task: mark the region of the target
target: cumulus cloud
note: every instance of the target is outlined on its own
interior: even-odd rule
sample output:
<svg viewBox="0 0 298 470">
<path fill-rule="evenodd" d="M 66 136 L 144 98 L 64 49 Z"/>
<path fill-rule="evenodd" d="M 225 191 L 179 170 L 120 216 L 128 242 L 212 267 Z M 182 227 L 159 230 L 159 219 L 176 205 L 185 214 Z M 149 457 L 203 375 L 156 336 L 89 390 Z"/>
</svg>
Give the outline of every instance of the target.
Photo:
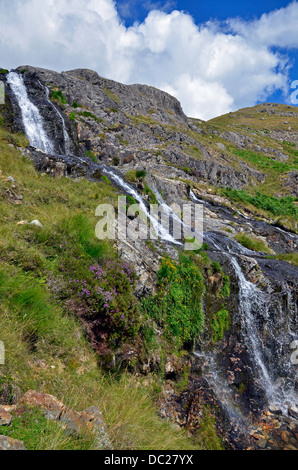
<svg viewBox="0 0 298 470">
<path fill-rule="evenodd" d="M 264 100 L 277 89 L 288 90 L 288 58 L 272 50 L 270 46 L 298 47 L 297 21 L 298 17 L 298 3 L 294 2 L 287 7 L 262 16 L 259 20 L 248 23 L 237 19 L 230 20 L 223 25 L 212 22 L 197 26 L 189 14 L 175 10 L 169 13 L 156 10 L 151 11 L 143 22 L 127 28 L 119 17 L 114 0 L 12 0 L 8 2 L 0 0 L 1 34 L 0 43 L 2 66 L 8 68 L 29 64 L 53 69 L 58 71 L 82 67 L 94 69 L 102 76 L 126 83 L 145 83 L 162 89 L 176 96 L 181 102 L 185 112 L 190 116 L 208 119 L 244 106 L 254 105 L 258 100 Z"/>
</svg>

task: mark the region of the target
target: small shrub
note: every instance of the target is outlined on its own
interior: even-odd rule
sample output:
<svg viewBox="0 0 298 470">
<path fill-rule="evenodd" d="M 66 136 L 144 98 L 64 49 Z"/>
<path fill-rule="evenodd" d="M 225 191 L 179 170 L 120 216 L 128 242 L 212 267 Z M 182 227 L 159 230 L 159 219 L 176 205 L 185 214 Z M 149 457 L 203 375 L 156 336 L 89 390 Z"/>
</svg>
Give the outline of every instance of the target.
<svg viewBox="0 0 298 470">
<path fill-rule="evenodd" d="M 138 179 L 143 178 L 145 178 L 147 174 L 148 173 L 144 170 L 137 170 L 136 172 L 136 176 Z"/>
<path fill-rule="evenodd" d="M 113 166 L 118 166 L 120 164 L 120 160 L 119 157 L 114 156 L 112 160 L 113 164 Z"/>
<path fill-rule="evenodd" d="M 114 348 L 127 340 L 135 337 L 140 327 L 140 317 L 137 300 L 134 295 L 137 277 L 135 271 L 125 262 L 121 260 L 108 260 L 99 265 L 90 266 L 89 269 L 93 276 L 93 282 L 85 280 L 71 279 L 69 282 L 70 288 L 75 291 L 79 298 L 87 303 L 88 311 L 88 317 L 92 323 L 95 322 L 96 326 L 95 333 L 99 342 L 104 340 L 108 343 L 109 347 Z"/>
<path fill-rule="evenodd" d="M 54 100 L 60 102 L 62 104 L 67 104 L 67 100 L 62 91 L 60 90 L 52 90 L 51 95 L 52 100 Z"/>
<path fill-rule="evenodd" d="M 127 181 L 132 183 L 137 181 L 136 172 L 135 170 L 130 170 L 125 173 L 125 178 Z"/>
</svg>

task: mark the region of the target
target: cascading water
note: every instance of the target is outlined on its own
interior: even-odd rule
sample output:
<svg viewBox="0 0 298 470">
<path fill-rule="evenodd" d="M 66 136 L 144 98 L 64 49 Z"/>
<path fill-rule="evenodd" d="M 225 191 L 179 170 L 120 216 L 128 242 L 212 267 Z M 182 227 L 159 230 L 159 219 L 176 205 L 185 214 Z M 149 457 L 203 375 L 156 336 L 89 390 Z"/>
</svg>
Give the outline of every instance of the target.
<svg viewBox="0 0 298 470">
<path fill-rule="evenodd" d="M 64 118 L 62 114 L 59 110 L 50 99 L 50 96 L 49 89 L 40 82 L 39 82 L 42 88 L 44 89 L 46 96 L 47 101 L 54 111 L 58 116 L 62 124 L 63 135 L 64 139 L 64 154 L 67 155 L 71 155 L 71 140 L 67 131 Z"/>
<path fill-rule="evenodd" d="M 254 375 L 258 380 L 259 384 L 264 391 L 269 405 L 275 404 L 286 413 L 289 406 L 298 402 L 297 395 L 295 391 L 295 377 L 293 377 L 293 366 L 290 362 L 289 345 L 296 336 L 289 328 L 286 332 L 281 327 L 277 332 L 273 324 L 275 320 L 271 318 L 271 312 L 275 307 L 271 303 L 271 296 L 251 282 L 247 280 L 236 258 L 237 254 L 252 257 L 261 254 L 245 248 L 236 241 L 216 233 L 208 233 L 203 235 L 208 243 L 227 257 L 235 274 L 239 288 L 239 314 L 241 325 L 241 333 L 243 341 L 247 348 L 254 370 Z M 236 417 L 238 412 L 233 403 L 232 395 L 224 382 L 225 371 L 221 371 L 216 362 L 215 353 L 204 354 L 205 372 L 210 384 L 224 407 L 231 417 Z M 267 332 L 271 334 L 275 349 L 279 351 L 280 358 L 278 362 L 283 364 L 282 370 L 277 367 L 274 360 L 268 361 L 268 355 L 264 354 L 265 349 L 258 328 L 258 320 L 260 316 L 267 324 Z M 280 312 L 280 318 L 289 316 L 295 306 L 291 301 L 291 292 L 288 293 L 287 311 Z M 198 200 L 194 194 L 190 192 L 190 198 L 197 203 L 204 203 L 204 201 Z M 278 378 L 279 372 L 283 372 L 283 378 Z M 196 352 L 197 357 L 202 357 L 202 353 Z M 240 420 L 243 420 L 240 413 Z"/>
<path fill-rule="evenodd" d="M 182 244 L 172 237 L 168 230 L 166 230 L 158 220 L 150 213 L 145 204 L 140 194 L 129 185 L 123 178 L 116 174 L 112 171 L 105 168 L 104 167 L 103 172 L 110 177 L 116 184 L 122 188 L 138 202 L 140 206 L 140 208 L 148 219 L 149 219 L 156 234 L 159 234 L 162 240 L 172 243 L 176 245 L 180 245 Z"/>
<path fill-rule="evenodd" d="M 7 82 L 10 86 L 15 96 L 21 110 L 22 120 L 30 145 L 45 152 L 50 154 L 54 152 L 54 146 L 48 137 L 44 129 L 44 125 L 42 117 L 38 109 L 29 99 L 23 77 L 14 72 L 10 72 L 7 78 Z"/>
<path fill-rule="evenodd" d="M 276 381 L 272 374 L 268 369 L 263 352 L 263 346 L 258 333 L 256 313 L 261 313 L 263 318 L 267 321 L 270 317 L 269 308 L 269 297 L 254 284 L 246 279 L 238 263 L 234 257 L 230 256 L 229 259 L 232 264 L 239 283 L 239 305 L 242 324 L 242 332 L 245 338 L 245 342 L 247 346 L 255 368 L 256 376 L 259 377 L 260 383 L 266 394 L 267 398 L 269 404 L 277 404 L 282 410 L 285 403 L 294 403 L 295 400 L 293 391 L 284 389 L 281 382 Z M 280 340 L 283 340 L 281 332 Z M 288 360 L 285 357 L 285 362 Z"/>
</svg>

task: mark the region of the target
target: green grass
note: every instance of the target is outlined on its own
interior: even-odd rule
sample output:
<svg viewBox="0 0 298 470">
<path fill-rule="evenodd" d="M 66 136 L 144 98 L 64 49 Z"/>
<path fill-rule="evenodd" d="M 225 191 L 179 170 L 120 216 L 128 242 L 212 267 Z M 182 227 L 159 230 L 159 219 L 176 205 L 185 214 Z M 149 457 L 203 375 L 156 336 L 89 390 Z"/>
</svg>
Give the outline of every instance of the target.
<svg viewBox="0 0 298 470">
<path fill-rule="evenodd" d="M 285 254 L 279 254 L 272 257 L 269 258 L 271 258 L 280 260 L 285 261 L 298 267 L 298 253 L 287 253 Z"/>
<path fill-rule="evenodd" d="M 214 314 L 211 322 L 212 336 L 212 341 L 215 343 L 223 339 L 224 335 L 225 332 L 229 330 L 231 323 L 229 312 L 224 308 L 223 308 Z"/>
<path fill-rule="evenodd" d="M 270 249 L 265 241 L 255 236 L 249 235 L 245 233 L 238 233 L 234 238 L 242 245 L 247 248 L 254 251 L 264 252 L 265 253 L 272 254 L 272 250 Z"/>
<path fill-rule="evenodd" d="M 88 150 L 86 153 L 86 156 L 90 158 L 93 162 L 97 163 L 98 161 L 97 157 L 96 156 L 92 151 Z"/>
<path fill-rule="evenodd" d="M 76 114 L 79 116 L 80 116 L 93 119 L 94 120 L 97 122 L 102 122 L 102 120 L 100 120 L 97 116 L 92 113 L 88 111 L 83 111 Z"/>
<path fill-rule="evenodd" d="M 11 426 L 1 428 L 1 434 L 25 442 L 27 450 L 92 450 L 93 446 L 93 440 L 91 435 L 89 436 L 86 431 L 86 437 L 76 438 L 71 436 L 67 436 L 59 426 L 54 422 L 46 419 L 42 411 L 37 409 L 27 409 L 19 416 L 15 416 Z"/>
<path fill-rule="evenodd" d="M 269 157 L 263 154 L 259 154 L 251 151 L 245 150 L 234 150 L 234 154 L 256 165 L 261 170 L 271 171 L 275 173 L 280 174 L 288 172 L 292 170 L 298 170 L 298 164 L 293 163 L 293 164 L 282 162 Z"/>
<path fill-rule="evenodd" d="M 158 291 L 156 295 L 150 297 L 144 301 L 143 306 L 144 312 L 161 326 L 162 325 L 169 340 L 180 347 L 196 338 L 201 331 L 204 323 L 204 317 L 202 307 L 202 301 L 205 290 L 203 277 L 199 268 L 190 257 L 180 255 L 180 262 L 176 263 L 166 257 L 163 261 L 158 276 Z"/>
<path fill-rule="evenodd" d="M 298 199 L 291 196 L 287 196 L 279 198 L 273 196 L 269 196 L 265 194 L 258 192 L 254 195 L 250 195 L 247 191 L 243 190 L 237 190 L 229 188 L 224 188 L 226 189 L 222 189 L 222 194 L 228 198 L 233 201 L 239 201 L 250 204 L 254 205 L 258 208 L 268 212 L 275 216 L 290 216 L 297 220 L 298 220 L 298 207 L 294 204 Z"/>
<path fill-rule="evenodd" d="M 156 401 L 162 383 L 159 376 L 149 376 L 150 387 L 138 377 L 122 372 L 121 377 L 107 374 L 99 365 L 98 356 L 92 351 L 81 324 L 74 314 L 78 310 L 68 286 L 69 279 L 85 279 L 87 283 L 92 282 L 91 264 L 116 259 L 117 254 L 112 244 L 95 238 L 96 217 L 95 210 L 99 203 L 109 203 L 116 207 L 118 194 L 109 182 L 102 180 L 95 183 L 82 179 L 79 184 L 70 178 L 55 179 L 47 175 L 38 174 L 33 168 L 33 164 L 22 156 L 21 152 L 7 144 L 26 146 L 26 138 L 0 129 L 0 168 L 3 177 L 0 181 L 0 207 L 2 222 L 0 229 L 0 340 L 5 343 L 6 363 L 0 369 L 0 391 L 7 383 L 13 391 L 17 386 L 23 394 L 30 389 L 52 394 L 71 408 L 80 411 L 91 406 L 98 406 L 102 411 L 107 422 L 110 438 L 115 449 L 192 450 L 196 449 L 222 447 L 216 436 L 213 423 L 207 413 L 201 430 L 196 438 L 190 438 L 186 432 L 159 418 Z M 90 438 L 77 441 L 66 437 L 55 423 L 48 422 L 36 412 L 14 418 L 12 427 L 5 429 L 5 433 L 23 440 L 27 449 L 89 449 L 92 445 Z M 17 205 L 7 198 L 7 189 L 23 195 L 22 203 Z M 31 221 L 37 219 L 42 223 L 43 228 L 30 225 Z M 6 176 L 12 176 L 16 182 L 5 180 Z"/>
</svg>

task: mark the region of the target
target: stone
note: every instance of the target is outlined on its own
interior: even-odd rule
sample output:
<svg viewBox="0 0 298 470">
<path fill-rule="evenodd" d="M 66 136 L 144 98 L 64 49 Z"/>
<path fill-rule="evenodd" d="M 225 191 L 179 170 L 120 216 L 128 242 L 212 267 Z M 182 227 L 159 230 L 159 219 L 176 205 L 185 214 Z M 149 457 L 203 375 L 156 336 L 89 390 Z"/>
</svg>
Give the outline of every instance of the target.
<svg viewBox="0 0 298 470">
<path fill-rule="evenodd" d="M 265 439 L 260 439 L 262 440 L 258 440 L 257 445 L 260 449 L 265 449 L 267 445 L 267 442 L 269 442 Z"/>
<path fill-rule="evenodd" d="M 289 415 L 294 418 L 297 419 L 298 419 L 298 407 L 295 405 L 291 405 L 288 410 Z"/>
<path fill-rule="evenodd" d="M 69 410 L 62 414 L 59 421 L 65 431 L 71 435 L 79 437 L 85 434 L 88 430 L 95 436 L 94 445 L 96 450 L 106 449 L 111 449 L 111 444 L 107 432 L 107 427 L 101 412 L 97 407 L 91 407 L 82 412 L 77 412 Z"/>
<path fill-rule="evenodd" d="M 21 451 L 27 450 L 26 449 L 23 442 L 19 440 L 16 440 L 7 436 L 0 435 L 0 450 Z"/>
<path fill-rule="evenodd" d="M 10 425 L 12 421 L 12 417 L 10 413 L 8 413 L 5 409 L 0 406 L 0 426 L 8 426 Z"/>
<path fill-rule="evenodd" d="M 41 408 L 45 410 L 45 416 L 50 419 L 57 421 L 64 431 L 69 435 L 74 436 L 79 438 L 85 436 L 87 431 L 94 435 L 94 445 L 97 450 L 111 448 L 111 444 L 108 436 L 107 429 L 104 419 L 99 409 L 95 407 L 89 408 L 82 412 L 77 412 L 66 407 L 63 403 L 53 396 L 39 391 L 30 390 L 24 395 L 20 401 L 20 405 L 25 406 Z"/>
<path fill-rule="evenodd" d="M 24 395 L 20 401 L 20 405 L 22 405 L 42 408 L 47 411 L 46 415 L 51 419 L 58 419 L 65 410 L 66 408 L 64 404 L 52 395 L 47 394 L 38 391 L 30 390 Z"/>
<path fill-rule="evenodd" d="M 269 411 L 273 414 L 278 415 L 282 415 L 283 413 L 281 408 L 276 405 L 275 406 L 274 404 L 269 406 Z"/>
</svg>

